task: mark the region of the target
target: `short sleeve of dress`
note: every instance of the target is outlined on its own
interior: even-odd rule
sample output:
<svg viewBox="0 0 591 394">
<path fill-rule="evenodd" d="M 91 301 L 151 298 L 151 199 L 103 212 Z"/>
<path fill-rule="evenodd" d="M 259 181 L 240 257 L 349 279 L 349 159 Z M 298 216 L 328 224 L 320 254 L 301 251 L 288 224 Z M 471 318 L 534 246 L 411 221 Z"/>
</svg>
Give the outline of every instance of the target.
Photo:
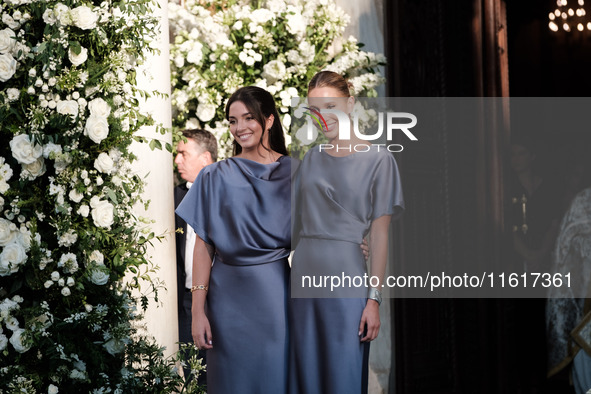
<svg viewBox="0 0 591 394">
<path fill-rule="evenodd" d="M 395 220 L 401 216 L 404 210 L 404 202 L 400 177 L 396 161 L 391 153 L 384 152 L 379 155 L 379 159 L 373 175 L 371 194 L 372 200 L 372 212 L 371 219 L 374 220 L 385 215 L 392 215 L 392 219 Z"/>
<path fill-rule="evenodd" d="M 210 211 L 211 203 L 211 173 L 207 168 L 201 170 L 194 183 L 175 211 L 178 216 L 185 220 L 185 222 L 193 228 L 195 232 L 206 244 L 214 245 L 209 233 L 211 213 Z"/>
</svg>

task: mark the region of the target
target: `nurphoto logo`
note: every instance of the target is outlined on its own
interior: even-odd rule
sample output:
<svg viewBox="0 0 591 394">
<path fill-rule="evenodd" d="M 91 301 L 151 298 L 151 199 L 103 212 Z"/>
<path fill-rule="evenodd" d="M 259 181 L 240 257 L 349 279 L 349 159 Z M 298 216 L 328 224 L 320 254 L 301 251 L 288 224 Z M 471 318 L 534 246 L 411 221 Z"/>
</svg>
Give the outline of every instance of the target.
<svg viewBox="0 0 591 394">
<path fill-rule="evenodd" d="M 338 140 L 343 141 L 351 140 L 351 129 L 353 129 L 354 136 L 363 141 L 372 141 L 379 149 L 384 148 L 391 152 L 400 152 L 404 149 L 402 144 L 392 143 L 397 133 L 401 133 L 411 141 L 419 141 L 410 129 L 417 125 L 417 117 L 411 113 L 405 112 L 383 111 L 368 110 L 361 105 L 356 105 L 351 115 L 337 109 L 321 109 L 313 107 L 301 106 L 294 113 L 295 117 L 300 118 L 306 114 L 306 124 L 297 131 L 296 136 L 303 144 L 310 144 L 318 138 L 318 130 L 325 132 L 330 130 L 329 126 L 335 119 L 338 127 Z M 348 146 L 338 146 L 328 143 L 322 143 L 317 146 L 320 151 L 329 149 L 346 150 L 353 152 L 365 152 L 371 148 L 365 144 L 352 144 Z M 388 143 L 376 143 L 378 140 L 383 140 L 384 134 Z M 331 118 L 328 122 L 326 118 Z"/>
</svg>

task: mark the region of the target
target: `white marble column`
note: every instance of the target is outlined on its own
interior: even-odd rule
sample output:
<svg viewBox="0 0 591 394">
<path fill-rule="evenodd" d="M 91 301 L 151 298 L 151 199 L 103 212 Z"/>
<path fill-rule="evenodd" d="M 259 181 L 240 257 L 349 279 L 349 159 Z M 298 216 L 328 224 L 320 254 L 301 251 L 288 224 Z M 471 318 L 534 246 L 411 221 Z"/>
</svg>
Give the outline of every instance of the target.
<svg viewBox="0 0 591 394">
<path fill-rule="evenodd" d="M 162 243 L 154 239 L 154 245 L 149 251 L 149 260 L 154 264 L 159 266 L 159 271 L 151 278 L 163 281 L 168 290 L 160 289 L 158 296 L 160 301 L 157 305 L 152 299 L 145 315 L 145 323 L 149 334 L 155 337 L 160 346 L 166 346 L 166 356 L 178 351 L 178 331 L 174 223 L 173 174 L 171 153 L 165 149 L 152 151 L 146 144 L 134 143 L 132 148 L 139 159 L 134 164 L 134 168 L 141 177 L 147 174 L 144 198 L 151 201 L 147 212 L 141 207 L 136 208 L 137 214 L 155 220 L 151 227 L 156 235 L 167 233 Z M 138 72 L 138 83 L 140 88 L 147 91 L 157 90 L 162 93 L 170 95 L 169 44 L 167 9 L 167 0 L 158 0 L 160 7 L 155 11 L 160 20 L 159 39 L 155 46 L 160 49 L 160 54 L 151 56 Z M 171 111 L 170 96 L 164 97 L 152 97 L 142 103 L 141 110 L 153 116 L 155 122 L 167 127 L 171 127 Z M 171 143 L 171 134 L 163 135 L 156 133 L 155 127 L 146 127 L 140 131 L 139 135 L 160 140 L 163 146 L 167 143 Z"/>
<path fill-rule="evenodd" d="M 384 40 L 383 19 L 385 5 L 384 0 L 361 0 L 357 1 L 345 0 L 336 0 L 337 5 L 341 7 L 351 17 L 351 21 L 344 34 L 344 39 L 351 35 L 356 37 L 358 41 L 365 44 L 363 50 L 372 52 L 385 53 Z M 392 334 L 390 300 L 386 298 L 380 307 L 381 325 L 380 333 L 377 339 L 372 342 L 370 349 L 369 394 L 384 394 L 389 392 L 388 384 L 392 368 L 391 361 L 393 347 L 391 339 Z M 385 96 L 385 85 L 377 88 L 379 96 Z M 383 67 L 380 72 L 384 73 Z"/>
</svg>

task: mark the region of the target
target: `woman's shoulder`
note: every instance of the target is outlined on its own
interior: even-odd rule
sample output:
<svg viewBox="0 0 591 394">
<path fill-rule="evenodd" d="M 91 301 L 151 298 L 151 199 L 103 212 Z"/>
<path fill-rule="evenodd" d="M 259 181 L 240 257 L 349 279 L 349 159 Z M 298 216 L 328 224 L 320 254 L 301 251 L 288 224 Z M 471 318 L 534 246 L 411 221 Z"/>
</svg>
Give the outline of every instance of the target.
<svg viewBox="0 0 591 394">
<path fill-rule="evenodd" d="M 224 159 L 210 164 L 201 169 L 197 178 L 195 182 L 199 182 L 203 183 L 207 180 L 210 180 L 222 178 L 227 178 L 228 174 L 234 171 L 232 169 L 232 164 L 228 159 Z"/>
</svg>

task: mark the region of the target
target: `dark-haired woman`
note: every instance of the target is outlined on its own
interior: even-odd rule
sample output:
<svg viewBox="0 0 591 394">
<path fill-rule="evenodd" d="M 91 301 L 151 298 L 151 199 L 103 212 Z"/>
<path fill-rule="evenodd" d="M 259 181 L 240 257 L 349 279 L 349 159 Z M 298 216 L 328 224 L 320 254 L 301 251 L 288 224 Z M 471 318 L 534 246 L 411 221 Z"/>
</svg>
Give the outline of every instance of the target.
<svg viewBox="0 0 591 394">
<path fill-rule="evenodd" d="M 198 348 L 207 350 L 207 387 L 210 394 L 222 393 L 226 394 L 247 393 L 274 394 L 286 392 L 288 339 L 286 307 L 289 272 L 288 257 L 290 250 L 290 194 L 291 160 L 287 155 L 281 124 L 272 95 L 260 88 L 251 86 L 238 89 L 230 98 L 226 107 L 226 114 L 234 140 L 234 156 L 208 166 L 201 171 L 189 192 L 176 211 L 197 233 L 193 262 L 193 282 L 192 331 L 194 342 Z"/>
<path fill-rule="evenodd" d="M 289 394 L 354 394 L 367 393 L 367 384 L 369 342 L 377 337 L 380 325 L 379 309 L 381 284 L 385 273 L 388 247 L 388 229 L 392 217 L 397 217 L 403 210 L 402 192 L 396 162 L 390 153 L 354 136 L 349 140 L 339 140 L 339 122 L 334 113 L 323 113 L 323 131 L 329 143 L 311 148 L 303 159 L 295 179 L 296 201 L 296 213 L 293 217 L 297 242 L 292 263 L 292 274 L 290 308 L 290 329 L 291 337 Z M 308 85 L 308 105 L 316 113 L 326 110 L 338 110 L 349 115 L 354 107 L 354 98 L 350 96 L 348 82 L 340 74 L 324 71 L 315 75 Z M 371 256 L 370 275 L 376 278 L 366 282 L 368 287 L 355 287 L 367 274 L 365 260 L 357 245 L 368 233 Z M 343 287 L 332 288 L 333 280 L 323 289 L 305 285 L 307 277 L 342 279 Z M 358 152 L 352 152 L 351 145 L 358 147 Z"/>
</svg>

